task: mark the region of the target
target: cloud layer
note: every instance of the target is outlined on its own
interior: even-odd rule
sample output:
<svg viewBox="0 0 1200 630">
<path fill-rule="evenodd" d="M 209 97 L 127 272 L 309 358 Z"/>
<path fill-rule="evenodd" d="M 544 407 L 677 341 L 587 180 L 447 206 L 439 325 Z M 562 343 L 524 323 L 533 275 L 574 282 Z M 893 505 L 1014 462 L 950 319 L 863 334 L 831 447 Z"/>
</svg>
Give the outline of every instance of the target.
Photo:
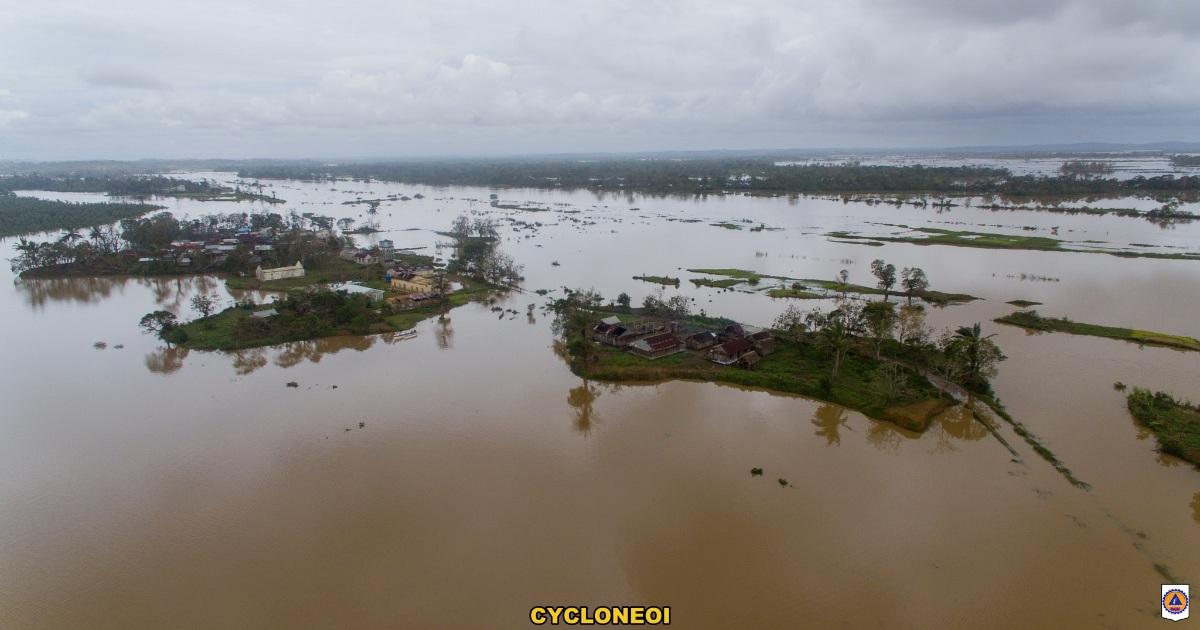
<svg viewBox="0 0 1200 630">
<path fill-rule="evenodd" d="M 398 2 L 358 0 L 341 4 L 279 2 L 177 2 L 64 0 L 0 10 L 0 158 L 188 156 L 359 156 L 819 146 L 924 146 L 1042 142 L 1200 140 L 1200 3 L 1159 0 L 840 0 L 719 2 L 655 0 L 590 3 Z"/>
</svg>

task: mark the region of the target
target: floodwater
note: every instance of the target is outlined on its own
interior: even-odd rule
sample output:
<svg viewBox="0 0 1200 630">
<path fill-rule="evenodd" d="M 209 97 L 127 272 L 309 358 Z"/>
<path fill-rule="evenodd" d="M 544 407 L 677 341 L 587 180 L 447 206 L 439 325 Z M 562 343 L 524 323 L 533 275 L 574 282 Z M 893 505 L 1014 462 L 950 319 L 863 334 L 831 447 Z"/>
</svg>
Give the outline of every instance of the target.
<svg viewBox="0 0 1200 630">
<path fill-rule="evenodd" d="M 1042 313 L 1200 337 L 1200 262 L 892 244 L 876 247 L 830 242 L 822 234 L 837 229 L 879 233 L 884 223 L 1046 235 L 1056 226 L 1064 238 L 1200 249 L 1200 223 L 1163 229 L 1139 219 L 958 208 L 942 211 L 803 198 L 721 197 L 681 199 L 349 182 L 270 182 L 286 209 L 375 221 L 397 245 L 444 257 L 450 254 L 437 235 L 458 213 L 476 211 L 505 220 L 503 249 L 525 266 L 526 290 L 500 301 L 520 315 L 500 315 L 474 303 L 418 325 L 418 337 L 345 337 L 224 354 L 170 349 L 136 329 L 141 314 L 164 307 L 187 317 L 189 296 L 204 290 L 232 300 L 217 277 L 14 280 L 0 284 L 0 396 L 7 410 L 0 425 L 0 628 L 422 628 L 525 627 L 530 607 L 550 604 L 671 605 L 673 625 L 685 628 L 834 626 L 1143 627 L 1158 619 L 1159 567 L 1185 583 L 1200 576 L 1200 470 L 1155 451 L 1154 440 L 1129 417 L 1115 380 L 1200 399 L 1200 355 L 1089 337 L 1032 334 L 990 322 L 1018 298 L 1044 302 Z M 822 401 L 703 383 L 615 386 L 578 379 L 554 351 L 548 315 L 524 311 L 576 286 L 641 299 L 659 287 L 630 279 L 643 274 L 678 276 L 696 309 L 766 325 L 789 303 L 759 293 L 695 288 L 688 267 L 734 267 L 793 277 L 829 278 L 845 267 L 855 282 L 868 283 L 871 258 L 926 269 L 935 289 L 976 294 L 981 301 L 929 311 L 936 328 L 982 322 L 1007 355 L 994 386 L 1011 413 L 1042 439 L 1091 490 L 1074 488 L 1006 426 L 1000 431 L 1021 455 L 1015 460 L 981 425 L 954 408 L 919 437 Z M 261 204 L 167 200 L 176 214 L 248 211 Z M 424 199 L 384 202 L 374 217 L 345 201 L 419 192 Z M 505 202 L 542 205 L 544 212 L 493 210 L 486 201 L 493 191 Z M 709 225 L 741 219 L 779 229 L 753 232 Z M 231 181 L 230 173 L 191 174 Z"/>
</svg>

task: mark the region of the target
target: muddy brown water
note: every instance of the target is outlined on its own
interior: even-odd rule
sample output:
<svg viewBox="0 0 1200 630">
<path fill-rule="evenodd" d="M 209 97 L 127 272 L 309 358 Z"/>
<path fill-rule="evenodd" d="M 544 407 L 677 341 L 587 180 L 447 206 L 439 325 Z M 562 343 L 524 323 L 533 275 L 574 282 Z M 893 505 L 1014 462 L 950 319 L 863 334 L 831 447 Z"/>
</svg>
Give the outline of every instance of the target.
<svg viewBox="0 0 1200 630">
<path fill-rule="evenodd" d="M 418 325 L 418 337 L 346 337 L 224 354 L 167 348 L 137 331 L 144 312 L 165 307 L 186 315 L 189 296 L 200 290 L 230 298 L 217 277 L 9 280 L 0 286 L 0 401 L 0 628 L 525 627 L 532 605 L 670 604 L 673 625 L 686 628 L 828 626 L 1141 627 L 1158 622 L 1159 564 L 1186 583 L 1200 569 L 1200 471 L 1155 451 L 1154 439 L 1130 419 L 1114 380 L 1200 399 L 1200 354 L 1079 336 L 1038 334 L 991 323 L 1015 297 L 1043 301 L 1042 313 L 1199 336 L 1200 263 L 892 244 L 877 248 L 827 242 L 820 233 L 875 221 L 936 226 L 942 221 L 1026 223 L 1092 237 L 1197 248 L 1200 231 L 1188 225 L 1164 231 L 1134 219 L 960 210 L 946 213 L 802 199 L 718 198 L 703 200 L 598 197 L 585 193 L 501 191 L 502 200 L 543 201 L 562 212 L 495 213 L 544 224 L 537 231 L 505 232 L 504 249 L 526 266 L 527 289 L 592 286 L 610 296 L 624 289 L 637 301 L 658 287 L 628 279 L 642 273 L 678 275 L 696 307 L 763 325 L 789 303 L 759 294 L 691 287 L 687 267 L 738 267 L 797 277 L 831 277 L 841 267 L 865 284 L 871 258 L 924 267 L 939 290 L 970 292 L 985 300 L 929 311 L 935 327 L 982 321 L 1008 355 L 994 384 L 1000 399 L 1092 489 L 1075 489 L 1005 426 L 1000 431 L 1021 454 L 1018 462 L 961 408 L 950 409 L 920 436 L 821 401 L 688 381 L 625 387 L 580 380 L 554 354 L 548 316 L 524 308 L 546 298 L 516 293 L 501 303 L 521 314 L 502 317 L 474 303 Z M 275 182 L 288 208 L 367 219 L 363 206 L 340 205 L 355 196 L 423 192 L 426 199 L 383 204 L 377 218 L 397 245 L 436 251 L 437 235 L 459 211 L 487 209 L 487 190 L 353 183 Z M 786 229 L 753 233 L 707 225 L 741 217 Z M 175 211 L 197 214 L 254 207 L 169 201 Z"/>
</svg>

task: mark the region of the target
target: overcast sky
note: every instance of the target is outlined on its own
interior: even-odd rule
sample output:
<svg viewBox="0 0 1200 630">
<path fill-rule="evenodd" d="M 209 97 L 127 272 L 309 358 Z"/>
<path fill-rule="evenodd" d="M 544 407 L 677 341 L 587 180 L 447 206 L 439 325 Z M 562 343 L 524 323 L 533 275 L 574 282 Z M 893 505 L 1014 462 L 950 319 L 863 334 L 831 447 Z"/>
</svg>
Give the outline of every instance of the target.
<svg viewBox="0 0 1200 630">
<path fill-rule="evenodd" d="M 1070 142 L 1200 141 L 1200 0 L 957 0 L 565 1 L 349 0 L 344 2 L 131 0 L 13 1 L 0 4 L 0 159 L 183 157 L 352 157 L 738 148 L 936 146 Z"/>
</svg>

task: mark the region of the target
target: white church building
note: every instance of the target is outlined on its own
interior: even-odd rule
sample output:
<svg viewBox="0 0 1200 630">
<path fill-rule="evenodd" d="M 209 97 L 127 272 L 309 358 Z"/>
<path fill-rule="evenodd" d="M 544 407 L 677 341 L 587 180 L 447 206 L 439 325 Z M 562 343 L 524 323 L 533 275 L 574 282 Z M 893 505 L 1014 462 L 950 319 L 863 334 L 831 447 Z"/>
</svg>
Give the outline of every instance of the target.
<svg viewBox="0 0 1200 630">
<path fill-rule="evenodd" d="M 255 273 L 256 278 L 261 281 L 267 281 L 301 277 L 305 277 L 305 269 L 299 261 L 295 265 L 265 269 L 260 266 L 257 267 Z"/>
</svg>

